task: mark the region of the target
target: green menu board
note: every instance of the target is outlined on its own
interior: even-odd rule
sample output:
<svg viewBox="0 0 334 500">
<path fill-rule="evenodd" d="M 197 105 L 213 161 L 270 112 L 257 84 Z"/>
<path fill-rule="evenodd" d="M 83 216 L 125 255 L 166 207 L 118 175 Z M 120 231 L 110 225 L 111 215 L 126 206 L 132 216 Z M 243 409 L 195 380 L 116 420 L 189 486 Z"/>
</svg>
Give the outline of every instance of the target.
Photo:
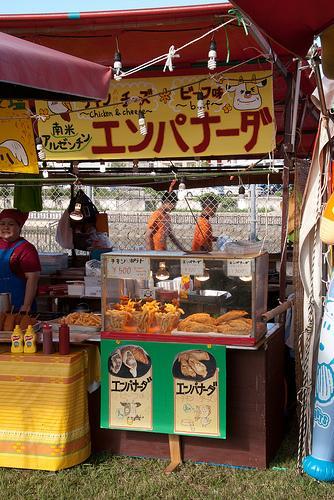
<svg viewBox="0 0 334 500">
<path fill-rule="evenodd" d="M 216 438 L 226 438 L 226 348 L 222 345 L 189 344 L 183 343 L 108 339 L 101 340 L 101 383 L 102 387 L 101 408 L 101 427 L 106 428 L 202 436 Z"/>
</svg>

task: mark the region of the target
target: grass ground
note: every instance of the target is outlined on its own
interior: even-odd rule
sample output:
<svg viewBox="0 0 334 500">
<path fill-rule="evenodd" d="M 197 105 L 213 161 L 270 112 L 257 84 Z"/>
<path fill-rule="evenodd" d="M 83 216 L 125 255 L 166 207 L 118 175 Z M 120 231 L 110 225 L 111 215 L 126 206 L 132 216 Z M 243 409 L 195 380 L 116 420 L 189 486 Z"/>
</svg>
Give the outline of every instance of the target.
<svg viewBox="0 0 334 500">
<path fill-rule="evenodd" d="M 268 499 L 272 500 L 285 499 L 303 500 L 308 499 L 334 499 L 334 485 L 316 482 L 307 476 L 299 476 L 296 472 L 296 430 L 292 428 L 275 459 L 267 470 L 263 471 L 249 469 L 245 470 L 191 463 L 187 462 L 174 474 L 167 476 L 163 472 L 166 465 L 166 461 L 115 457 L 103 454 L 92 456 L 88 462 L 77 467 L 56 473 L 26 470 L 0 469 L 0 499 L 77 500 L 96 499 L 100 500 L 119 499 L 143 500 L 150 499 L 204 500 L 213 499 Z"/>
</svg>

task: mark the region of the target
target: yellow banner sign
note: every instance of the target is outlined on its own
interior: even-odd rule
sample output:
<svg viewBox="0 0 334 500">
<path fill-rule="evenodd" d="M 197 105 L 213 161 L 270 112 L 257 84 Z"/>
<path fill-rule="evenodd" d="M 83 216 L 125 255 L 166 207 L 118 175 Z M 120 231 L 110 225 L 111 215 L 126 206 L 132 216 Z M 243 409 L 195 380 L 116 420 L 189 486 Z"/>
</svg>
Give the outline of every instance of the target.
<svg viewBox="0 0 334 500">
<path fill-rule="evenodd" d="M 26 108 L 27 103 L 22 100 L 0 100 L 0 172 L 27 173 L 39 173 L 33 130 L 31 120 L 28 116 Z"/>
<path fill-rule="evenodd" d="M 193 157 L 258 154 L 272 151 L 275 147 L 275 126 L 274 121 L 272 75 L 267 71 L 252 73 L 228 73 L 218 79 L 207 79 L 198 83 L 205 76 L 201 75 L 132 79 L 126 79 L 112 82 L 107 100 L 103 102 L 74 103 L 36 101 L 37 112 L 45 117 L 45 121 L 39 121 L 39 132 L 50 160 L 65 160 L 146 158 Z M 147 131 L 146 135 L 141 135 L 139 124 L 139 109 L 143 112 Z M 202 116 L 198 116 L 198 91 L 202 92 Z"/>
</svg>

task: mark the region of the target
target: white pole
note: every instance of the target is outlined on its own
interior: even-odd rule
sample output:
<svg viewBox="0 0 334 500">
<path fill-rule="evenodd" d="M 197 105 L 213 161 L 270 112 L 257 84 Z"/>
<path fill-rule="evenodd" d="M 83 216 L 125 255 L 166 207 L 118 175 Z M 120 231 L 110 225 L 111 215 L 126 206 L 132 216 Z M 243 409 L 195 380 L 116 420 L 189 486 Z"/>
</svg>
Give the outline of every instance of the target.
<svg viewBox="0 0 334 500">
<path fill-rule="evenodd" d="M 257 185 L 255 184 L 251 184 L 250 190 L 251 198 L 251 207 L 250 218 L 251 225 L 250 232 L 250 240 L 252 241 L 256 241 L 257 234 L 257 230 L 256 226 L 257 222 L 257 212 L 256 195 L 256 191 Z"/>
</svg>

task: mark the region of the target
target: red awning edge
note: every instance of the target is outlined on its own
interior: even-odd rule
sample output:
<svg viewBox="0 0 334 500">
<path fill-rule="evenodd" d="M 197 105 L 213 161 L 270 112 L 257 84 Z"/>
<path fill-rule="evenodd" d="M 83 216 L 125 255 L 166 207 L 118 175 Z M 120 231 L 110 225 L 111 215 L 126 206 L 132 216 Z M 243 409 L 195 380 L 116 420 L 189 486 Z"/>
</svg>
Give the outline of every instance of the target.
<svg viewBox="0 0 334 500">
<path fill-rule="evenodd" d="M 24 40 L 4 33 L 0 33 L 0 82 L 28 88 L 52 92 L 58 95 L 64 94 L 69 97 L 96 100 L 102 100 L 107 97 L 112 73 L 111 68 Z M 27 98 L 32 97 L 26 89 L 26 95 L 17 95 L 17 97 Z"/>
</svg>

